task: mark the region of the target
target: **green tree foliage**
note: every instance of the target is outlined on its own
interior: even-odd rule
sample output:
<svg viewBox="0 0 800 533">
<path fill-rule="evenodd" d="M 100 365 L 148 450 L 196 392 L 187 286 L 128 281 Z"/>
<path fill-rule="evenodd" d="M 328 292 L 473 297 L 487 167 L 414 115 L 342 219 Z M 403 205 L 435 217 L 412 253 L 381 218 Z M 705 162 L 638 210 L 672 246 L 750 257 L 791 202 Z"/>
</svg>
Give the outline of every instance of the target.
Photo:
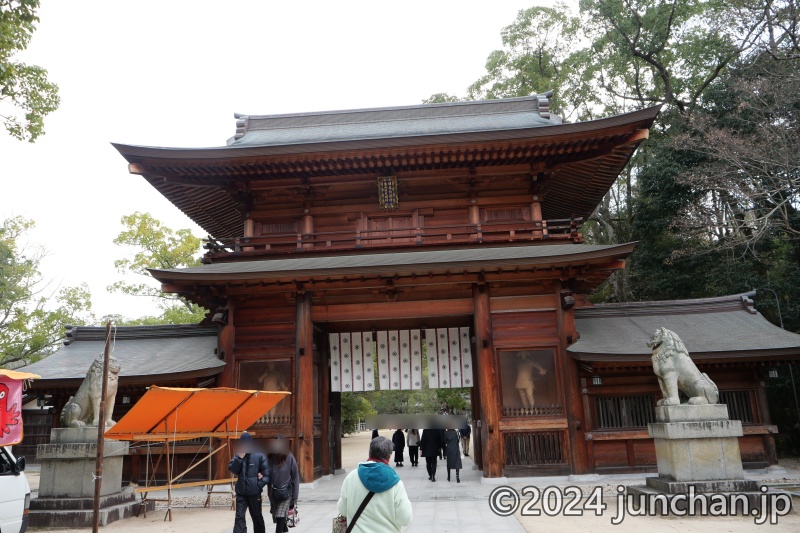
<svg viewBox="0 0 800 533">
<path fill-rule="evenodd" d="M 121 280 L 108 287 L 108 291 L 152 298 L 157 301 L 161 312 L 161 316 L 150 316 L 132 320 L 117 316 L 117 325 L 146 325 L 172 323 L 199 323 L 205 316 L 207 310 L 173 294 L 164 293 L 153 284 L 148 269 L 172 269 L 196 266 L 200 264 L 201 239 L 193 235 L 189 229 L 173 230 L 166 227 L 148 213 L 137 212 L 122 217 L 123 230 L 114 240 L 114 244 L 130 247 L 135 250 L 133 257 L 116 260 L 115 265 L 119 273 L 128 278 L 132 275 L 144 276 L 152 282 L 132 283 L 125 280 Z"/>
<path fill-rule="evenodd" d="M 583 72 L 589 65 L 586 49 L 579 46 L 582 35 L 579 18 L 574 16 L 566 5 L 559 2 L 553 7 L 535 7 L 520 11 L 515 21 L 500 32 L 504 48 L 491 52 L 486 62 L 486 73 L 467 89 L 468 99 L 489 99 L 526 96 L 553 90 L 559 95 L 554 103 L 553 110 L 566 117 L 575 116 L 591 116 L 592 91 L 588 89 Z"/>
<path fill-rule="evenodd" d="M 341 417 L 342 431 L 343 435 L 355 434 L 358 430 L 358 423 L 364 420 L 366 416 L 375 413 L 369 401 L 360 393 L 341 393 Z"/>
<path fill-rule="evenodd" d="M 503 49 L 492 52 L 486 62 L 486 73 L 466 90 L 470 99 L 523 96 L 555 89 L 554 109 L 568 120 L 586 120 L 660 104 L 664 107 L 647 141 L 583 227 L 587 241 L 604 244 L 640 240 L 629 269 L 615 274 L 594 297 L 596 301 L 702 296 L 753 286 L 762 276 L 740 274 L 743 266 L 751 270 L 753 246 L 725 252 L 761 237 L 766 248 L 760 257 L 780 261 L 786 248 L 768 241 L 776 237 L 773 228 L 780 227 L 780 239 L 795 238 L 797 201 L 796 162 L 797 150 L 796 97 L 798 90 L 791 73 L 798 73 L 798 0 L 580 0 L 577 14 L 562 4 L 521 10 L 513 23 L 502 30 Z M 735 273 L 723 285 L 712 277 L 723 269 Z M 760 57 L 758 70 L 742 68 Z M 697 272 L 709 273 L 707 283 L 699 283 Z M 431 100 L 454 99 L 453 95 L 434 95 Z M 714 257 L 690 257 L 700 252 Z"/>
<path fill-rule="evenodd" d="M 32 362 L 53 352 L 63 337 L 65 324 L 83 325 L 92 323 L 91 298 L 87 286 L 54 288 L 42 278 L 38 268 L 45 253 L 42 249 L 28 246 L 25 239 L 27 233 L 34 225 L 33 221 L 18 217 L 3 220 L 0 229 L 0 366 L 17 367 Z"/>
<path fill-rule="evenodd" d="M 44 133 L 44 117 L 58 108 L 60 102 L 57 85 L 48 80 L 46 70 L 39 66 L 26 64 L 14 59 L 17 53 L 27 48 L 39 19 L 36 13 L 39 6 L 39 0 L 0 0 L 0 118 L 6 130 L 15 138 L 32 142 Z"/>
<path fill-rule="evenodd" d="M 424 104 L 446 103 L 457 102 L 463 100 L 457 96 L 446 93 L 437 93 L 432 95 L 428 98 L 423 100 Z"/>
</svg>

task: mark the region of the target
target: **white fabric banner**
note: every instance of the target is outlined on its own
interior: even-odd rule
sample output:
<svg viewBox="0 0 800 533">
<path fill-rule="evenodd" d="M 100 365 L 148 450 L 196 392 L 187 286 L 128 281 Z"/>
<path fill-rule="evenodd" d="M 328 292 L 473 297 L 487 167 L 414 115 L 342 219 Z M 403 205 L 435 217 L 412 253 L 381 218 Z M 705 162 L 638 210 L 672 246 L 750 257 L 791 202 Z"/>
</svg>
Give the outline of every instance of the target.
<svg viewBox="0 0 800 533">
<path fill-rule="evenodd" d="M 390 390 L 390 371 L 389 352 L 388 331 L 379 331 L 377 334 L 377 345 L 378 367 L 379 384 L 380 390 Z"/>
<path fill-rule="evenodd" d="M 330 354 L 331 392 L 358 392 L 375 390 L 375 367 L 377 361 L 378 390 L 418 390 L 423 388 L 423 355 L 427 358 L 428 384 L 429 388 L 447 388 L 472 387 L 474 383 L 469 327 L 429 329 L 425 333 L 425 340 L 421 330 L 395 330 L 372 332 L 335 333 L 329 334 Z"/>
</svg>

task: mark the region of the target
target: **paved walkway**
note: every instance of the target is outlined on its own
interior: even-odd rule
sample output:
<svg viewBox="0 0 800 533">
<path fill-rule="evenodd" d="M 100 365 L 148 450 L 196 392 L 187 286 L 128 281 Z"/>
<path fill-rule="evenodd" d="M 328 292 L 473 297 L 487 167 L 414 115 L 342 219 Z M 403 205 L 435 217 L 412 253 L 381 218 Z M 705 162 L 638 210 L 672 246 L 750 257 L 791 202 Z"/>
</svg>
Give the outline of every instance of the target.
<svg viewBox="0 0 800 533">
<path fill-rule="evenodd" d="M 460 473 L 461 483 L 456 482 L 454 470 L 451 474 L 451 481 L 447 483 L 447 473 L 440 460 L 435 482 L 429 482 L 423 457 L 418 467 L 411 467 L 407 460 L 404 467 L 395 469 L 402 479 L 411 502 L 414 516 L 411 529 L 418 529 L 423 526 L 427 531 L 446 532 L 489 531 L 503 530 L 509 533 L 525 531 L 514 517 L 500 518 L 490 510 L 487 501 L 493 486 L 481 484 L 482 472 L 473 469 L 473 463 L 470 457 L 462 457 L 464 468 Z M 338 500 L 343 476 L 338 475 L 319 480 L 316 488 L 301 490 L 300 508 L 304 531 L 315 532 L 330 532 L 332 518 L 336 515 L 336 504 Z M 369 440 L 359 436 L 343 441 L 350 445 L 360 445 L 362 440 L 366 451 Z M 349 471 L 356 466 L 357 462 L 350 465 Z"/>
<path fill-rule="evenodd" d="M 447 482 L 446 469 L 440 464 L 435 483 L 428 480 L 423 458 L 419 467 L 411 467 L 407 460 L 404 467 L 396 469 L 404 483 L 412 503 L 414 518 L 408 531 L 454 532 L 501 531 L 505 533 L 591 529 L 595 531 L 660 531 L 703 532 L 713 529 L 707 521 L 695 519 L 650 518 L 630 519 L 622 527 L 610 525 L 610 520 L 614 513 L 613 498 L 617 485 L 644 484 L 644 475 L 604 476 L 566 476 L 546 478 L 513 478 L 502 482 L 519 490 L 528 485 L 535 485 L 541 490 L 549 486 L 565 487 L 571 485 L 580 487 L 586 497 L 595 487 L 601 486 L 611 505 L 607 516 L 595 517 L 591 515 L 575 518 L 524 517 L 520 516 L 498 517 L 489 508 L 488 496 L 497 485 L 482 482 L 481 472 L 473 469 L 471 457 L 464 457 L 460 483 L 456 483 L 453 471 L 452 482 Z M 165 511 L 159 509 L 144 518 L 133 518 L 116 522 L 102 529 L 107 532 L 158 533 L 230 533 L 234 516 L 227 504 L 210 509 L 197 508 L 196 504 L 206 499 L 203 489 L 181 489 L 174 492 L 175 497 L 195 504 L 192 508 L 173 507 L 173 522 L 164 522 Z M 336 505 L 344 475 L 324 477 L 311 485 L 302 485 L 300 493 L 301 524 L 297 533 L 328 533 L 331 529 L 331 521 L 337 514 Z M 343 463 L 348 472 L 366 458 L 370 436 L 369 431 L 343 440 Z M 753 520 L 747 517 L 735 517 L 724 521 L 724 531 L 747 532 L 753 528 Z M 800 517 L 796 508 L 791 517 L 784 517 L 779 526 L 768 526 L 770 531 L 800 531 Z M 762 480 L 787 476 L 778 472 L 748 472 L 746 478 Z M 800 470 L 791 467 L 787 477 L 800 478 Z M 268 521 L 267 532 L 275 531 L 269 521 L 269 514 L 265 513 Z M 65 533 L 83 533 L 87 530 L 61 530 Z M 38 479 L 31 479 L 31 485 L 38 487 Z M 248 531 L 253 531 L 248 517 Z M 28 477 L 39 477 L 32 471 Z M 224 497 L 218 497 L 221 504 Z"/>
</svg>

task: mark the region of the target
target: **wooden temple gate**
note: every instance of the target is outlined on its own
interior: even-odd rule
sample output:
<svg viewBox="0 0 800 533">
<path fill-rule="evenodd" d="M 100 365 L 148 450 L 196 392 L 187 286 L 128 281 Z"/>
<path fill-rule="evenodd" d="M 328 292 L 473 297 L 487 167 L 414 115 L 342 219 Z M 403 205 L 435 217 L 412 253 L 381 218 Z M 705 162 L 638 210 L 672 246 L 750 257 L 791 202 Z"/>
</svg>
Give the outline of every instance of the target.
<svg viewBox="0 0 800 533">
<path fill-rule="evenodd" d="M 725 320 L 717 321 L 713 346 L 676 312 L 661 319 L 658 305 L 634 313 L 655 315 L 631 331 L 623 320 L 607 333 L 603 316 L 576 324 L 579 307 L 591 307 L 585 297 L 616 270 L 622 269 L 635 244 L 585 245 L 580 229 L 648 133 L 659 108 L 569 125 L 550 113 L 548 94 L 513 99 L 287 115 L 238 116 L 236 134 L 224 148 L 177 149 L 114 145 L 129 162 L 129 171 L 144 178 L 210 234 L 202 267 L 151 271 L 164 290 L 209 308 L 212 323 L 219 325 L 218 355 L 226 364 L 217 384 L 245 389 L 288 390 L 294 394 L 261 418 L 255 429 L 259 437 L 282 435 L 291 439 L 304 481 L 342 467 L 337 455 L 341 391 L 422 387 L 412 359 L 435 349 L 437 370 L 428 380 L 439 386 L 471 385 L 476 459 L 486 476 L 586 473 L 607 467 L 628 472 L 651 464 L 651 441 L 639 438 L 657 384 L 644 370 L 649 357 L 641 333 L 652 325 L 680 324 L 711 365 L 734 352 L 750 374 L 724 391 L 745 417 L 748 398 L 764 413 L 763 389 L 756 370 L 758 350 L 776 344 L 764 357 L 785 358 L 796 339 L 784 339 L 752 322 L 758 342 L 744 351 L 725 344 Z M 769 415 L 752 417 L 753 456 L 771 462 Z M 364 363 L 374 343 L 385 344 L 377 379 L 367 376 Z M 469 348 L 469 370 L 461 359 L 455 376 L 450 345 L 456 339 L 460 353 Z M 711 320 L 719 310 L 704 308 L 700 322 Z M 613 351 L 622 341 L 634 343 L 628 351 Z M 408 334 L 409 353 L 391 349 L 404 343 Z M 443 332 L 447 338 L 446 355 L 438 341 Z M 600 386 L 604 373 L 619 375 Z"/>
</svg>

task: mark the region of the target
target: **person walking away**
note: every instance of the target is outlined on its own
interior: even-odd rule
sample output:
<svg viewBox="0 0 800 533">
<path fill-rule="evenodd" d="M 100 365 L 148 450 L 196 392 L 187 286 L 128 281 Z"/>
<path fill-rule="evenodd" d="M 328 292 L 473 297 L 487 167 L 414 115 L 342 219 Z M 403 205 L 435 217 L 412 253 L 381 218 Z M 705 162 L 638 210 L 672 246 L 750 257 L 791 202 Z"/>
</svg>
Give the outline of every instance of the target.
<svg viewBox="0 0 800 533">
<path fill-rule="evenodd" d="M 466 422 L 464 427 L 460 429 L 460 434 L 462 443 L 463 451 L 464 456 L 469 457 L 469 451 L 471 432 L 471 427 L 469 423 L 470 422 Z"/>
<path fill-rule="evenodd" d="M 437 458 L 440 457 L 442 445 L 440 429 L 430 428 L 424 429 L 419 445 L 421 454 L 426 459 L 426 467 L 430 481 L 435 482 L 435 478 L 437 466 Z"/>
<path fill-rule="evenodd" d="M 408 450 L 409 455 L 412 466 L 418 466 L 418 459 L 419 443 L 420 437 L 417 429 L 411 429 L 407 430 L 407 434 L 408 433 L 406 438 L 407 442 Z"/>
<path fill-rule="evenodd" d="M 460 439 L 458 433 L 455 429 L 448 429 L 446 432 L 446 452 L 447 474 L 447 482 L 451 481 L 451 469 L 455 469 L 456 473 L 456 479 L 457 483 L 460 483 L 459 473 L 462 468 L 462 463 L 460 453 L 460 448 L 459 444 Z"/>
<path fill-rule="evenodd" d="M 402 527 L 407 526 L 412 520 L 412 507 L 403 483 L 396 472 L 388 464 L 392 454 L 393 444 L 389 439 L 379 437 L 371 441 L 368 460 L 359 464 L 358 468 L 348 474 L 342 484 L 340 498 L 337 504 L 338 512 L 347 519 L 347 523 L 352 526 L 351 533 L 378 533 L 391 532 L 400 533 Z M 354 523 L 354 518 L 360 507 L 364 508 Z"/>
<path fill-rule="evenodd" d="M 270 484 L 269 493 L 271 506 L 270 511 L 276 524 L 275 533 L 288 533 L 287 518 L 289 509 L 295 509 L 299 493 L 299 486 L 300 482 L 297 461 L 286 444 L 287 449 L 269 453 L 270 473 Z M 279 442 L 283 439 L 275 439 Z"/>
<path fill-rule="evenodd" d="M 238 445 L 238 451 L 231 460 L 228 467 L 229 471 L 237 476 L 235 488 L 236 496 L 236 506 L 233 533 L 247 533 L 245 513 L 249 510 L 255 533 L 265 533 L 265 525 L 262 510 L 262 488 L 268 484 L 270 471 L 267 458 L 263 453 L 256 452 L 251 435 L 245 431 L 241 434 Z"/>
<path fill-rule="evenodd" d="M 405 442 L 405 437 L 401 429 L 397 429 L 394 433 L 392 438 L 392 442 L 394 446 L 395 458 L 395 467 L 403 467 Z"/>
<path fill-rule="evenodd" d="M 377 429 L 373 429 L 372 432 L 372 437 L 370 438 L 374 439 L 378 437 L 379 435 L 378 431 Z"/>
<path fill-rule="evenodd" d="M 441 447 L 439 455 L 439 459 L 443 459 L 445 455 L 446 440 L 445 439 L 445 429 L 443 423 L 438 430 L 440 434 L 440 439 Z M 440 416 L 446 416 L 447 412 L 443 410 L 440 412 Z"/>
</svg>

